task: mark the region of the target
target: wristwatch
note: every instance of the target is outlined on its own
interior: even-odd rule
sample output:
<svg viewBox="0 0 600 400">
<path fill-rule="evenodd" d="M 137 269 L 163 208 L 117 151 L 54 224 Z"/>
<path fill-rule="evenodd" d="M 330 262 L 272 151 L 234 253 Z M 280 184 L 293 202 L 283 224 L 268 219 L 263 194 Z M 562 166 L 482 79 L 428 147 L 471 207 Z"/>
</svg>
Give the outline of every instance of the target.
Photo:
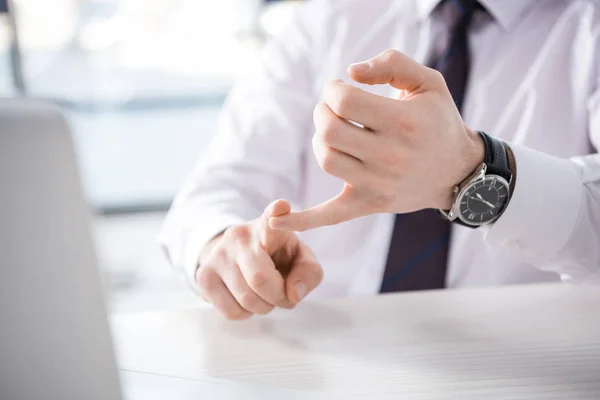
<svg viewBox="0 0 600 400">
<path fill-rule="evenodd" d="M 510 169 L 506 145 L 501 141 L 479 130 L 478 134 L 483 138 L 485 153 L 484 162 L 469 176 L 462 182 L 454 188 L 454 201 L 450 210 L 437 210 L 444 219 L 469 227 L 475 228 L 492 223 L 502 215 L 509 203 L 510 197 L 510 186 L 513 175 Z"/>
</svg>

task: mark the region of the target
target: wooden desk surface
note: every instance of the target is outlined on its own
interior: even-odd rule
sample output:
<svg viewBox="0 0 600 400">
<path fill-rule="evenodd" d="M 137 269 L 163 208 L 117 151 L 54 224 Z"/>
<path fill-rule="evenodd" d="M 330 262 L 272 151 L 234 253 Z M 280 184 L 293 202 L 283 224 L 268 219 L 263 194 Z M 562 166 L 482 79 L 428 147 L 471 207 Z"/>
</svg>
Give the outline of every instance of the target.
<svg viewBox="0 0 600 400">
<path fill-rule="evenodd" d="M 306 303 L 291 311 L 280 311 L 244 322 L 227 322 L 212 310 L 183 311 L 174 313 L 120 315 L 114 319 L 115 337 L 122 369 L 188 378 L 214 377 L 329 394 L 333 397 L 369 399 L 466 399 L 600 399 L 600 289 L 566 285 L 541 285 L 456 291 L 443 291 L 342 299 L 318 303 Z"/>
</svg>

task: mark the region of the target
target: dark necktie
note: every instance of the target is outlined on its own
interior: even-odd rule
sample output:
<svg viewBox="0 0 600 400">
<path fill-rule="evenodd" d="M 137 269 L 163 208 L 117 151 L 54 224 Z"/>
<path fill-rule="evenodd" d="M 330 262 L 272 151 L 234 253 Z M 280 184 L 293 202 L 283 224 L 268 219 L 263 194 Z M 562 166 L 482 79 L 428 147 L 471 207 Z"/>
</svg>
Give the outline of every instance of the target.
<svg viewBox="0 0 600 400">
<path fill-rule="evenodd" d="M 397 215 L 393 231 L 388 258 L 381 288 L 381 293 L 445 288 L 450 232 L 450 223 L 439 217 L 435 210 L 428 209 L 412 213 Z M 432 66 L 442 73 L 459 111 L 461 108 L 468 79 L 470 62 L 467 36 L 468 30 L 474 11 L 482 8 L 476 0 L 444 0 L 455 6 L 459 16 L 456 23 L 452 28 L 450 43 L 443 55 Z"/>
</svg>

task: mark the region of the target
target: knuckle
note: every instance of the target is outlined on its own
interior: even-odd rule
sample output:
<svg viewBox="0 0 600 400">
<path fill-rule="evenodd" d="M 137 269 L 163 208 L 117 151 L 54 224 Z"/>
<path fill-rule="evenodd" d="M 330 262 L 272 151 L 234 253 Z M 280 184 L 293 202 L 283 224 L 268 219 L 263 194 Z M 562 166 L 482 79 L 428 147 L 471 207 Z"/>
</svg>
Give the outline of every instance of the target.
<svg viewBox="0 0 600 400">
<path fill-rule="evenodd" d="M 337 159 L 335 152 L 331 149 L 325 149 L 322 155 L 319 160 L 319 163 L 322 170 L 327 173 L 333 173 L 335 170 Z"/>
<path fill-rule="evenodd" d="M 343 117 L 347 117 L 351 111 L 353 103 L 353 99 L 351 93 L 347 88 L 343 87 L 337 87 L 331 103 L 330 106 L 334 112 L 338 115 Z"/>
<path fill-rule="evenodd" d="M 244 242 L 249 240 L 250 236 L 250 230 L 248 226 L 244 225 L 236 225 L 229 228 L 226 233 L 229 238 L 237 242 Z"/>
<path fill-rule="evenodd" d="M 217 273 L 211 269 L 205 266 L 200 268 L 197 274 L 197 284 L 202 293 L 208 293 L 212 292 L 217 289 L 219 277 Z"/>
<path fill-rule="evenodd" d="M 239 301 L 240 305 L 246 309 L 250 309 L 254 308 L 259 304 L 259 300 L 256 294 L 248 291 L 249 292 L 242 293 L 239 297 Z"/>
<path fill-rule="evenodd" d="M 211 259 L 215 261 L 220 263 L 225 261 L 228 257 L 228 252 L 226 247 L 222 246 L 217 246 L 213 251 L 211 255 Z"/>
<path fill-rule="evenodd" d="M 398 60 L 401 56 L 400 52 L 394 49 L 387 49 L 381 54 L 381 58 L 383 62 L 387 63 L 390 62 L 394 62 Z"/>
<path fill-rule="evenodd" d="M 326 115 L 327 107 L 328 107 L 325 102 L 322 101 L 316 105 L 314 109 L 313 115 L 313 119 L 315 123 L 315 127 L 316 126 L 322 121 L 324 115 Z"/>
<path fill-rule="evenodd" d="M 264 287 L 268 282 L 268 278 L 267 276 L 264 272 L 260 271 L 256 271 L 250 275 L 248 282 L 249 286 L 254 289 L 258 289 Z"/>
<path fill-rule="evenodd" d="M 406 129 L 406 126 L 412 124 L 415 120 L 413 117 L 414 112 L 411 108 L 407 107 L 395 107 L 392 113 L 386 114 L 386 116 L 395 127 L 398 128 L 400 134 L 402 135 Z"/>
<path fill-rule="evenodd" d="M 445 83 L 445 79 L 440 71 L 439 71 L 435 69 L 429 68 L 429 72 L 430 78 L 434 83 L 439 84 Z"/>
<path fill-rule="evenodd" d="M 382 160 L 385 164 L 389 172 L 390 171 L 397 171 L 401 169 L 402 165 L 402 161 L 403 161 L 401 156 L 398 152 L 394 151 L 386 151 L 382 156 Z"/>
<path fill-rule="evenodd" d="M 331 146 L 335 145 L 339 139 L 339 123 L 338 125 L 334 119 L 330 119 L 327 123 L 322 129 L 320 133 L 320 137 L 324 144 Z"/>
<path fill-rule="evenodd" d="M 415 139 L 420 140 L 416 134 L 415 136 L 415 127 L 420 121 L 416 118 L 414 114 L 409 112 L 408 110 L 401 110 L 396 114 L 396 118 L 395 122 L 401 133 L 404 140 L 411 141 L 411 139 Z"/>
</svg>

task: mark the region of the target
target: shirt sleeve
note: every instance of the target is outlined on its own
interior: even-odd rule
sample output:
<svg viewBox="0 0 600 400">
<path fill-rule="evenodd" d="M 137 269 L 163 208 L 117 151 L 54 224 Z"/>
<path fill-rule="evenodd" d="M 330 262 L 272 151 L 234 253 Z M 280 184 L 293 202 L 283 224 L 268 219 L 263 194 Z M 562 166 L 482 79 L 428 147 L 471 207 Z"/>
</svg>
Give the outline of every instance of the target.
<svg viewBox="0 0 600 400">
<path fill-rule="evenodd" d="M 512 199 L 504 214 L 489 230 L 486 235 L 486 241 L 492 245 L 503 248 L 514 253 L 525 261 L 543 270 L 558 272 L 564 280 L 600 284 L 600 154 L 596 153 L 585 156 L 563 159 L 551 156 L 517 145 L 509 145 L 514 153 L 517 171 L 517 180 Z M 591 143 L 596 149 L 600 149 L 600 89 L 589 100 L 589 130 Z"/>
<path fill-rule="evenodd" d="M 303 163 L 309 141 L 306 137 L 312 130 L 312 111 L 316 103 L 312 73 L 315 54 L 311 50 L 315 34 L 308 17 L 311 13 L 306 6 L 313 6 L 311 2 L 299 7 L 292 24 L 285 33 L 271 41 L 262 52 L 257 65 L 249 66 L 229 95 L 223 108 L 216 137 L 192 173 L 184 182 L 168 214 L 159 238 L 169 260 L 174 267 L 185 272 L 192 287 L 195 288 L 195 275 L 199 254 L 208 241 L 231 225 L 243 223 L 258 217 L 270 202 L 279 198 L 285 198 L 297 204 L 300 199 Z"/>
</svg>

